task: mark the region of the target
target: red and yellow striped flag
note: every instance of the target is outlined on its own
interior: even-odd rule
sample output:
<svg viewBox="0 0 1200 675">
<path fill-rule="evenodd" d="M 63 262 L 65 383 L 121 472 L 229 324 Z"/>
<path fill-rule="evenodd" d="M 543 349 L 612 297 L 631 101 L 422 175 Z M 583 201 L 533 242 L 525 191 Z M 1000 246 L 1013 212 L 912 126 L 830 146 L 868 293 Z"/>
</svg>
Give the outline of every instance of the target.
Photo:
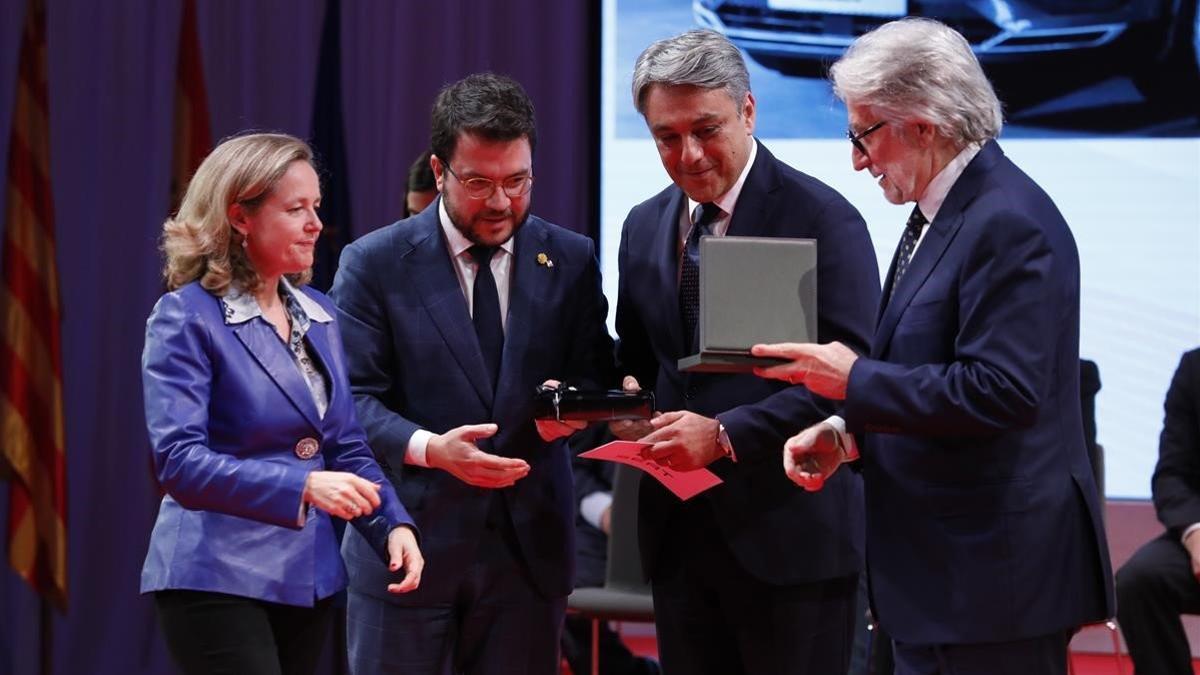
<svg viewBox="0 0 1200 675">
<path fill-rule="evenodd" d="M 184 0 L 179 42 L 174 108 L 174 142 L 170 206 L 172 215 L 177 211 L 189 180 L 202 161 L 210 151 L 212 143 L 207 100 L 197 25 L 196 9 L 194 0 Z"/>
<path fill-rule="evenodd" d="M 66 463 L 60 339 L 60 311 L 50 181 L 45 7 L 42 0 L 30 0 L 21 37 L 17 85 L 8 159 L 6 210 L 0 298 L 0 453 L 11 471 L 9 530 L 9 551 L 11 566 L 39 592 L 49 597 L 58 608 L 65 612 L 67 601 Z"/>
</svg>

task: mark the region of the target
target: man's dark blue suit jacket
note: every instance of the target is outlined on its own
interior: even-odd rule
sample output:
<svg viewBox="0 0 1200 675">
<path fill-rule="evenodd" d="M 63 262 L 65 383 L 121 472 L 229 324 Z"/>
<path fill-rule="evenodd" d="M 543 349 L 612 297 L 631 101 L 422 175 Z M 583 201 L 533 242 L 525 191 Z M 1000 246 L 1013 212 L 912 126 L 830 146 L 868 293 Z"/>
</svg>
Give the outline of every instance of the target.
<svg viewBox="0 0 1200 675">
<path fill-rule="evenodd" d="M 923 238 L 890 302 L 881 308 L 870 359 L 861 359 L 852 367 L 843 414 L 851 431 L 867 432 L 860 436 L 866 497 L 868 565 L 877 618 L 896 641 L 917 644 L 1000 642 L 1039 636 L 1113 615 L 1111 572 L 1097 492 L 1086 451 L 1080 410 L 1079 359 L 1079 259 L 1071 231 L 1050 198 L 991 141 L 985 144 L 954 185 Z"/>
<path fill-rule="evenodd" d="M 861 569 L 863 532 L 861 479 L 851 471 L 841 472 L 819 493 L 807 493 L 788 481 L 781 467 L 784 440 L 809 425 L 828 417 L 834 405 L 803 388 L 744 374 L 687 374 L 676 369 L 677 360 L 693 351 L 683 338 L 678 301 L 679 219 L 687 198 L 674 184 L 631 210 L 624 224 L 619 254 L 619 296 L 616 321 L 621 366 L 655 394 L 659 410 L 690 410 L 722 421 L 739 461 L 719 460 L 709 466 L 725 483 L 695 498 L 709 501 L 723 537 L 742 566 L 761 580 L 781 584 L 812 582 L 853 574 Z M 840 341 L 866 354 L 879 295 L 878 268 L 869 236 L 860 214 L 835 190 L 779 161 L 760 143 L 731 220 L 727 236 L 816 238 L 818 245 L 818 341 Z M 653 480 L 643 479 L 640 492 L 639 537 L 645 573 L 652 578 L 664 531 L 682 503 Z"/>
<path fill-rule="evenodd" d="M 606 306 L 592 240 L 531 215 L 516 233 L 504 348 L 497 390 L 493 392 L 465 299 L 451 261 L 438 218 L 437 201 L 418 215 L 368 234 L 344 249 L 331 294 L 338 306 L 358 413 L 370 444 L 420 529 L 426 566 L 419 590 L 389 600 L 416 605 L 448 597 L 474 559 L 494 491 L 470 486 L 445 471 L 404 464 L 410 436 L 419 428 L 440 434 L 461 425 L 496 422 L 500 432 L 479 446 L 488 452 L 525 459 L 532 466 L 529 475 L 502 491 L 533 583 L 548 597 L 565 596 L 572 589 L 574 574 L 574 512 L 570 457 L 564 440 L 545 443 L 536 432 L 533 419 L 534 389 L 548 378 L 609 387 L 612 379 L 612 343 L 605 326 Z M 360 536 L 348 533 L 344 550 L 351 573 L 351 588 L 380 597 L 390 575 Z"/>
</svg>

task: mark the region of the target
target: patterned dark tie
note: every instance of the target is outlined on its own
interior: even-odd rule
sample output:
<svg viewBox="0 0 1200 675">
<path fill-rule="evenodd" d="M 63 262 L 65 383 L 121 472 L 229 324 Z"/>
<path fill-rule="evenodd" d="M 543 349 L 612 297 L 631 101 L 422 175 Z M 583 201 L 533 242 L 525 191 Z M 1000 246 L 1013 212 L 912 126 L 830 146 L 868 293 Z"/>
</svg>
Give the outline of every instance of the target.
<svg viewBox="0 0 1200 675">
<path fill-rule="evenodd" d="M 489 263 L 498 248 L 476 244 L 468 250 L 477 267 L 473 290 L 472 319 L 484 360 L 490 374 L 493 391 L 497 383 L 503 347 L 504 337 L 497 286 Z"/>
<path fill-rule="evenodd" d="M 894 275 L 889 294 L 889 302 L 905 272 L 910 262 L 923 227 L 928 223 L 918 206 L 915 206 L 906 224 L 905 230 L 902 236 L 899 253 L 897 257 Z"/>
<path fill-rule="evenodd" d="M 721 212 L 720 208 L 714 203 L 698 204 L 691 214 L 692 227 L 687 238 L 681 262 L 681 269 L 679 293 L 679 301 L 684 339 L 689 350 L 695 346 L 697 337 L 696 332 L 698 317 L 699 289 L 699 242 L 701 236 L 712 234 L 711 225 Z"/>
</svg>

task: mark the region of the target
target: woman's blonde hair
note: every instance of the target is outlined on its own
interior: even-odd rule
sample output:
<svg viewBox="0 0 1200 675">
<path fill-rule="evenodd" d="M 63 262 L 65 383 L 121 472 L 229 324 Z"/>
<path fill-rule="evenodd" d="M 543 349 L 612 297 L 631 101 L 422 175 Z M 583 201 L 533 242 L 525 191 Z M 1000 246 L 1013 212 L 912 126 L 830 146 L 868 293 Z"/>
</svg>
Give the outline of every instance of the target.
<svg viewBox="0 0 1200 675">
<path fill-rule="evenodd" d="M 198 279 L 204 288 L 215 295 L 224 296 L 233 285 L 247 292 L 256 291 L 262 282 L 243 248 L 244 237 L 232 227 L 228 217 L 230 207 L 237 203 L 251 215 L 258 209 L 294 161 L 304 161 L 313 164 L 313 150 L 303 141 L 290 135 L 274 133 L 255 133 L 226 138 L 204 159 L 192 178 L 177 214 L 163 223 L 162 249 L 166 257 L 164 276 L 168 289 L 173 290 Z M 307 283 L 313 274 L 310 269 L 300 273 L 285 275 L 295 285 Z"/>
</svg>

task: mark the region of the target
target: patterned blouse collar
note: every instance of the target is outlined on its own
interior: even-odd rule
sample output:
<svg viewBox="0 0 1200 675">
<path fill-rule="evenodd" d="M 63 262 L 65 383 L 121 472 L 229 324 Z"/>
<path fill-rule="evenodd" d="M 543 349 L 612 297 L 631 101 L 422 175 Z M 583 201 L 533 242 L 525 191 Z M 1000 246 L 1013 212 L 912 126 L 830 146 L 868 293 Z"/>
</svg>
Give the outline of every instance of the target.
<svg viewBox="0 0 1200 675">
<path fill-rule="evenodd" d="M 333 321 L 331 315 L 315 301 L 291 284 L 285 277 L 281 277 L 280 282 L 281 295 L 289 312 L 295 319 L 299 318 L 306 332 L 308 320 L 326 323 Z M 235 286 L 231 286 L 229 290 L 221 300 L 226 325 L 243 323 L 263 314 L 254 296 Z"/>
</svg>

